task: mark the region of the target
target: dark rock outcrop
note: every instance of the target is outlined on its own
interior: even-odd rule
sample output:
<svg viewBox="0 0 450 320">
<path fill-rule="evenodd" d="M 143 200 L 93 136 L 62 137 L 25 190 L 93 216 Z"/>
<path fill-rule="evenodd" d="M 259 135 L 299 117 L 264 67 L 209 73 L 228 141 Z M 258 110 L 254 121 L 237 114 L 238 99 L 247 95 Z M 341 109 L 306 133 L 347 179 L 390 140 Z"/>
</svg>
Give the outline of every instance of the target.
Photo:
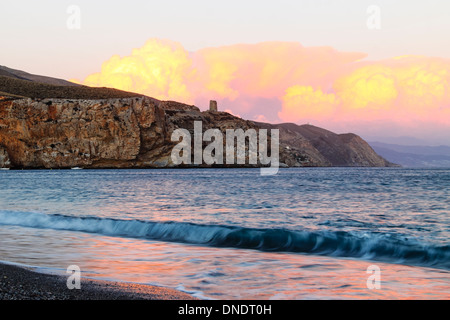
<svg viewBox="0 0 450 320">
<path fill-rule="evenodd" d="M 280 144 L 287 148 L 290 154 L 297 154 L 294 158 L 288 156 L 285 163 L 291 166 L 327 166 L 350 167 L 389 167 L 395 165 L 387 161 L 376 153 L 366 141 L 354 134 L 336 134 L 330 131 L 310 125 L 297 125 L 292 123 L 276 124 L 257 123 L 257 125 L 263 128 L 280 130 Z M 297 163 L 293 162 L 295 159 Z"/>
<path fill-rule="evenodd" d="M 51 77 L 32 74 L 23 71 L 10 68 L 0 65 L 0 76 L 5 76 L 11 78 L 24 80 L 58 86 L 79 86 L 78 84 L 65 80 Z"/>
<path fill-rule="evenodd" d="M 68 85 L 55 85 L 6 76 L 0 73 L 0 96 L 7 96 L 19 98 L 44 99 L 83 99 L 87 100 L 102 99 L 124 98 L 137 97 L 144 97 L 141 95 L 110 88 L 97 88 L 79 85 L 70 86 Z"/>
</svg>

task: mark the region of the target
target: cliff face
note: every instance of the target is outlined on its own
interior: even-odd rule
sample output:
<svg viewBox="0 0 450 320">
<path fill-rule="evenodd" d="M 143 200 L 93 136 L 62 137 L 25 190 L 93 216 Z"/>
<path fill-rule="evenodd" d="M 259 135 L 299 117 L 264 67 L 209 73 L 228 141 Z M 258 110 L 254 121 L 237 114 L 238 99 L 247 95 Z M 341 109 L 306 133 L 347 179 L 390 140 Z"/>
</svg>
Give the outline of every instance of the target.
<svg viewBox="0 0 450 320">
<path fill-rule="evenodd" d="M 160 157 L 164 151 L 166 132 L 165 111 L 157 106 L 155 100 L 140 98 L 128 98 L 126 99 L 94 100 L 64 100 L 52 99 L 36 100 L 28 99 L 12 100 L 0 102 L 0 147 L 6 150 L 11 163 L 11 167 L 30 168 L 105 167 L 132 167 L 146 164 L 151 165 L 152 158 L 142 157 L 149 151 L 158 151 Z"/>
<path fill-rule="evenodd" d="M 300 126 L 289 128 L 247 121 L 224 112 L 202 112 L 196 107 L 169 101 L 160 101 L 146 97 L 92 100 L 46 99 L 26 99 L 0 98 L 0 167 L 21 168 L 68 168 L 72 167 L 95 168 L 150 168 L 173 167 L 171 156 L 172 149 L 178 142 L 171 142 L 172 131 L 179 128 L 188 129 L 193 135 L 194 121 L 202 121 L 203 131 L 213 128 L 219 128 L 224 134 L 226 129 L 243 129 L 280 128 L 280 161 L 289 166 L 385 166 L 390 164 L 375 153 L 362 139 L 354 135 L 336 135 L 330 132 L 328 137 L 306 130 Z"/>
</svg>

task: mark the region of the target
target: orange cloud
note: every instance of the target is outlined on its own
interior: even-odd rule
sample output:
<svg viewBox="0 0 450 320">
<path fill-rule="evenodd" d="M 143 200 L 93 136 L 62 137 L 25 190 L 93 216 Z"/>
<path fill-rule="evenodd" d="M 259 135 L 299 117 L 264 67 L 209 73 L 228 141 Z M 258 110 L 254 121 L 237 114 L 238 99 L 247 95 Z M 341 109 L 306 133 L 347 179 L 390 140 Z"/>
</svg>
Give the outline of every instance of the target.
<svg viewBox="0 0 450 320">
<path fill-rule="evenodd" d="M 193 76 L 192 62 L 187 52 L 180 44 L 166 40 L 150 39 L 142 48 L 134 49 L 130 56 L 122 57 L 115 55 L 103 64 L 100 72 L 91 75 L 86 78 L 83 84 L 90 86 L 100 86 L 111 87 L 127 91 L 135 92 L 148 95 L 159 99 L 170 100 L 177 100 L 192 103 L 194 98 L 188 88 L 188 84 L 191 80 Z"/>
<path fill-rule="evenodd" d="M 408 108 L 408 111 L 413 112 L 419 117 L 423 119 L 423 117 L 430 118 L 440 117 L 440 112 L 450 109 L 450 60 L 446 59 L 419 57 L 403 58 L 401 65 L 396 68 L 396 74 L 400 89 L 401 98 L 400 105 Z M 446 118 L 449 123 L 450 118 Z"/>
<path fill-rule="evenodd" d="M 286 42 L 265 42 L 256 44 L 244 44 L 213 48 L 208 48 L 200 50 L 195 53 L 196 61 L 196 66 L 199 72 L 199 79 L 206 89 L 208 94 L 215 93 L 221 98 L 227 98 L 232 101 L 241 96 L 248 96 L 266 98 L 279 97 L 289 87 L 295 85 L 312 85 L 321 83 L 324 79 L 328 78 L 342 66 L 363 58 L 367 55 L 360 53 L 345 53 L 339 52 L 329 47 L 321 47 L 305 48 L 298 43 Z"/>
<path fill-rule="evenodd" d="M 389 121 L 401 126 L 411 126 L 421 122 L 436 123 L 442 126 L 450 126 L 450 59 L 415 56 L 406 56 L 378 61 L 363 60 L 367 55 L 363 53 L 340 52 L 330 47 L 303 47 L 300 43 L 286 42 L 267 42 L 255 44 L 244 44 L 202 49 L 195 52 L 187 52 L 181 44 L 167 40 L 151 39 L 143 47 L 133 50 L 129 56 L 122 57 L 114 56 L 104 63 L 100 71 L 89 76 L 81 83 L 93 86 L 105 86 L 141 93 L 160 99 L 199 104 L 199 108 L 206 108 L 205 102 L 211 99 L 217 100 L 231 112 L 250 119 L 263 118 L 294 122 L 317 121 L 326 126 L 335 123 L 364 123 Z"/>
<path fill-rule="evenodd" d="M 342 101 L 344 108 L 354 110 L 370 108 L 375 109 L 385 109 L 389 108 L 392 102 L 397 98 L 398 94 L 394 78 L 391 69 L 381 65 L 371 65 L 359 68 L 350 74 L 336 80 L 333 86 L 335 91 Z"/>
<path fill-rule="evenodd" d="M 279 117 L 284 120 L 292 122 L 297 122 L 298 120 L 313 119 L 317 117 L 328 117 L 333 113 L 338 101 L 334 94 L 328 94 L 319 89 L 315 90 L 310 86 L 301 86 L 297 85 L 291 87 L 286 90 L 286 93 L 283 97 L 283 110 L 279 113 Z"/>
<path fill-rule="evenodd" d="M 295 121 L 299 122 L 314 120 L 318 121 L 325 125 L 335 122 L 369 123 L 375 121 L 383 121 L 411 128 L 423 124 L 431 124 L 450 125 L 450 59 L 413 56 L 406 56 L 374 62 L 359 62 L 350 64 L 340 69 L 333 79 L 323 82 L 321 86 L 328 89 L 328 93 L 324 94 L 321 88 L 314 90 L 310 87 L 298 86 L 290 87 L 282 97 L 283 105 L 279 117 L 284 121 Z"/>
<path fill-rule="evenodd" d="M 352 70 L 336 79 L 333 85 L 334 91 L 341 101 L 340 118 L 350 116 L 358 120 L 373 120 L 377 119 L 401 122 L 416 120 L 425 121 L 437 121 L 442 122 L 442 116 L 450 106 L 450 60 L 430 57 L 409 56 L 409 57 L 394 58 L 377 62 L 368 62 L 354 65 Z M 450 119 L 446 118 L 447 124 Z"/>
</svg>

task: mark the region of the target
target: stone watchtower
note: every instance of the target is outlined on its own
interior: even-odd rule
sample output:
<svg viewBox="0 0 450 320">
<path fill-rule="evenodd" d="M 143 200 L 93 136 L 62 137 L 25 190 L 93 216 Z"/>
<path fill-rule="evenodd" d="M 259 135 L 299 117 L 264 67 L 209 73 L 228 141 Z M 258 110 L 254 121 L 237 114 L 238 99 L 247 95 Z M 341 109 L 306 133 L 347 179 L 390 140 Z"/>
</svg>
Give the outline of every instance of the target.
<svg viewBox="0 0 450 320">
<path fill-rule="evenodd" d="M 218 108 L 217 101 L 211 100 L 210 103 L 209 111 L 216 112 L 218 112 Z"/>
</svg>

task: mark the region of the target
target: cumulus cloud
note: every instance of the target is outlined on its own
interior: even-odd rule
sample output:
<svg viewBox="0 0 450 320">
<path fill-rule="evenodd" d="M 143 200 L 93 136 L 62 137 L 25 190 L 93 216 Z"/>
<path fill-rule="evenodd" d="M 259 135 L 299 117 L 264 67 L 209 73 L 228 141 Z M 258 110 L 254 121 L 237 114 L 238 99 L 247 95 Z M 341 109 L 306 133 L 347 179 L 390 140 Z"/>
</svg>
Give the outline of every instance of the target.
<svg viewBox="0 0 450 320">
<path fill-rule="evenodd" d="M 377 62 L 367 62 L 354 65 L 353 69 L 342 75 L 334 81 L 333 90 L 340 100 L 339 118 L 350 116 L 358 120 L 369 120 L 382 119 L 401 123 L 414 120 L 446 122 L 450 124 L 450 118 L 442 118 L 448 111 L 450 107 L 450 60 L 430 57 L 409 56 L 409 57 L 394 58 Z"/>
<path fill-rule="evenodd" d="M 187 51 L 178 43 L 166 40 L 150 39 L 143 47 L 133 50 L 131 55 L 123 57 L 116 55 L 112 56 L 108 61 L 104 62 L 100 72 L 90 75 L 84 80 L 83 84 L 90 86 L 100 86 L 111 87 L 127 91 L 135 92 L 152 96 L 159 99 L 169 100 L 179 100 L 188 103 L 192 103 L 194 98 L 188 88 L 188 85 L 194 76 L 192 66 L 192 62 Z"/>
<path fill-rule="evenodd" d="M 231 112 L 250 119 L 260 119 L 264 116 L 273 120 L 299 123 L 314 121 L 333 127 L 334 122 L 363 123 L 388 121 L 400 126 L 413 123 L 438 123 L 442 126 L 450 126 L 450 59 L 418 56 L 407 56 L 377 61 L 368 61 L 366 53 L 341 52 L 329 47 L 303 47 L 300 43 L 288 42 L 267 42 L 255 44 L 243 44 L 203 49 L 189 53 L 181 44 L 167 40 L 151 39 L 143 47 L 134 50 L 126 57 L 114 56 L 104 63 L 100 71 L 89 76 L 81 83 L 93 86 L 106 86 L 145 94 L 156 98 L 197 104 L 201 109 L 206 109 L 208 99 L 214 99 Z M 273 104 L 272 110 L 267 109 Z"/>
<path fill-rule="evenodd" d="M 321 47 L 305 48 L 300 43 L 282 42 L 265 42 L 256 44 L 244 44 L 213 48 L 202 49 L 194 53 L 196 60 L 196 66 L 199 71 L 201 81 L 210 92 L 218 94 L 220 98 L 226 98 L 233 100 L 240 96 L 248 96 L 269 98 L 277 97 L 289 87 L 295 85 L 312 85 L 321 83 L 325 79 L 331 77 L 334 72 L 344 65 L 364 58 L 367 54 L 359 53 L 343 53 L 328 47 Z"/>
<path fill-rule="evenodd" d="M 310 86 L 303 86 L 297 85 L 288 88 L 282 99 L 283 101 L 283 108 L 279 115 L 280 118 L 291 122 L 296 122 L 300 120 L 313 119 L 318 117 L 322 118 L 325 117 L 329 118 L 333 114 L 338 101 L 334 94 L 325 93 L 320 89 L 314 89 Z"/>
</svg>

